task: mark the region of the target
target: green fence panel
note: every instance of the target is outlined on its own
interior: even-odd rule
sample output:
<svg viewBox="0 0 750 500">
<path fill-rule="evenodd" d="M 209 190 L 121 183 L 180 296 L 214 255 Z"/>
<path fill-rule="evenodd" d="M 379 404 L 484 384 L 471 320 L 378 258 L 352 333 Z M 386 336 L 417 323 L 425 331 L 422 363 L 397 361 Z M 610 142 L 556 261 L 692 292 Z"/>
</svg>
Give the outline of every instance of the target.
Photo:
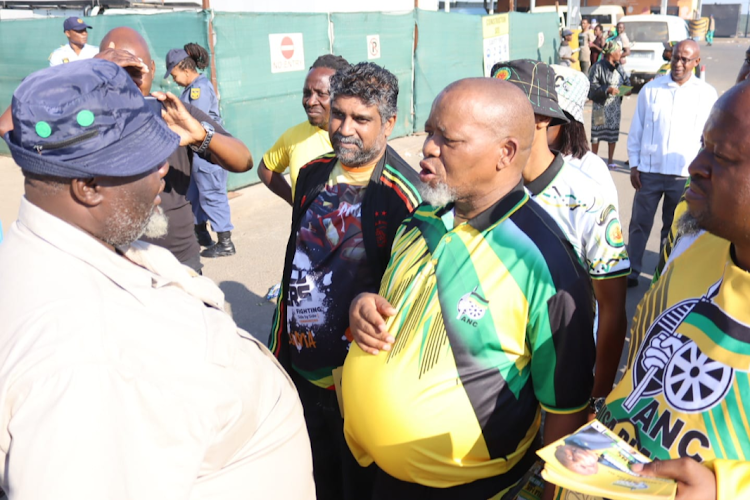
<svg viewBox="0 0 750 500">
<path fill-rule="evenodd" d="M 307 119 L 301 104 L 302 89 L 308 69 L 319 55 L 330 53 L 330 46 L 328 34 L 328 16 L 324 14 L 276 14 L 216 13 L 213 24 L 216 35 L 215 56 L 222 115 L 227 130 L 241 140 L 250 148 L 257 166 L 263 155 L 286 129 Z M 272 49 L 269 35 L 301 33 L 303 38 L 304 70 L 272 73 Z M 229 174 L 228 189 L 236 189 L 257 182 L 257 167 L 249 172 L 242 174 Z"/>
<path fill-rule="evenodd" d="M 147 42 L 156 66 L 153 90 L 169 90 L 179 95 L 181 90 L 170 80 L 163 80 L 166 53 L 172 48 L 181 47 L 189 42 L 195 42 L 207 46 L 207 13 L 184 12 L 154 15 L 97 16 L 84 18 L 93 28 L 89 33 L 89 44 L 98 45 L 105 34 L 113 28 L 121 26 L 131 27 L 143 35 Z M 10 104 L 13 92 L 24 78 L 31 73 L 49 66 L 48 58 L 52 51 L 67 41 L 62 29 L 63 18 L 3 21 L 0 25 L 0 104 L 0 112 L 6 109 Z M 0 141 L 0 152 L 7 153 L 8 149 L 4 141 Z"/>
<path fill-rule="evenodd" d="M 553 13 L 543 13 L 535 14 L 511 12 L 509 20 L 510 33 L 510 59 L 530 59 L 539 60 L 548 64 L 556 64 L 560 40 L 557 14 Z"/>
<path fill-rule="evenodd" d="M 412 109 L 413 97 L 412 79 L 413 71 L 413 52 L 415 17 L 414 11 L 404 14 L 368 13 L 351 13 L 331 14 L 331 20 L 333 27 L 333 53 L 342 56 L 352 63 L 367 61 L 372 62 L 384 67 L 396 75 L 399 81 L 398 119 L 391 138 L 407 135 L 413 132 L 413 113 Z"/>
<path fill-rule="evenodd" d="M 447 85 L 461 78 L 483 76 L 483 49 L 481 16 L 417 10 L 418 38 L 415 59 L 415 121 L 414 130 L 422 130 L 427 119 L 434 99 Z"/>
</svg>

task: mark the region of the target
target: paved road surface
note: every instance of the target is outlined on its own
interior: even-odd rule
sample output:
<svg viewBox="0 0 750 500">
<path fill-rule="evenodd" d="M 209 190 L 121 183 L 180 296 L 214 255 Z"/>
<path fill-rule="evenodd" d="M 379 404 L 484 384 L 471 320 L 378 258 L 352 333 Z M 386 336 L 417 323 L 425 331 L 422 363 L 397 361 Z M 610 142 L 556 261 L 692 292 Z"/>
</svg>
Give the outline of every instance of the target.
<svg viewBox="0 0 750 500">
<path fill-rule="evenodd" d="M 263 298 L 270 287 L 280 281 L 289 229 L 291 209 L 260 184 L 241 190 L 230 202 L 235 229 L 233 236 L 238 252 L 235 256 L 212 260 L 204 259 L 205 266 L 204 273 L 216 281 L 226 295 L 229 310 L 238 324 L 263 341 L 268 338 L 274 305 Z M 715 86 L 720 94 L 730 88 L 742 62 L 748 42 L 743 39 L 719 39 L 713 47 L 703 47 L 703 62 L 707 67 L 708 82 Z M 619 193 L 620 213 L 626 240 L 632 206 L 633 192 L 625 166 L 627 133 L 636 101 L 635 95 L 624 100 L 621 140 L 618 144 L 615 157 L 622 167 L 612 173 Z M 0 219 L 6 229 L 16 217 L 18 204 L 22 191 L 22 176 L 10 157 L 0 157 Z M 391 144 L 415 169 L 419 163 L 423 134 L 392 140 Z M 653 269 L 657 260 L 659 226 L 655 224 L 648 246 L 643 269 Z M 631 319 L 638 302 L 647 289 L 650 276 L 645 274 L 641 285 L 628 293 L 628 312 Z M 590 124 L 590 106 L 586 106 L 586 120 Z M 263 152 L 254 151 L 257 164 Z M 606 144 L 599 151 L 606 154 Z M 304 116 L 300 108 L 300 120 Z"/>
</svg>

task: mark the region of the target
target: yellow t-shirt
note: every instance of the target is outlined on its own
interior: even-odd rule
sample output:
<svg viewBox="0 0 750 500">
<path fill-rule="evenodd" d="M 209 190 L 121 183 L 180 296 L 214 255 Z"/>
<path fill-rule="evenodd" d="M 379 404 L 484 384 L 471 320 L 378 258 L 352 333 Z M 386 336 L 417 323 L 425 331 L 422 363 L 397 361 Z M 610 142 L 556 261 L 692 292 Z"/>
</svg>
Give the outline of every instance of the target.
<svg viewBox="0 0 750 500">
<path fill-rule="evenodd" d="M 299 171 L 301 167 L 320 156 L 333 150 L 328 132 L 305 121 L 288 129 L 265 154 L 263 158 L 266 167 L 273 172 L 284 174 L 289 169 L 293 197 Z"/>
<path fill-rule="evenodd" d="M 730 255 L 730 242 L 705 232 L 693 241 L 684 236 L 676 245 L 674 252 L 661 277 L 643 298 L 633 323 L 631 346 L 625 375 L 609 396 L 597 418 L 622 438 L 652 458 L 666 459 L 689 456 L 712 466 L 717 474 L 720 498 L 748 498 L 749 478 L 741 479 L 740 471 L 750 471 L 750 310 L 747 303 L 750 292 L 750 274 L 737 266 Z"/>
</svg>

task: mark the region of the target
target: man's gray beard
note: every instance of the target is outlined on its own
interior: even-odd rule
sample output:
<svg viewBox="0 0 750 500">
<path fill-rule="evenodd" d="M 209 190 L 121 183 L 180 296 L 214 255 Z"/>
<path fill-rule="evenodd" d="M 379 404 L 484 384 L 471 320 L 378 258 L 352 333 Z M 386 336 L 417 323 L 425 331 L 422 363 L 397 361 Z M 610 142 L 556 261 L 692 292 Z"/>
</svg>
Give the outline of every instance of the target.
<svg viewBox="0 0 750 500">
<path fill-rule="evenodd" d="M 144 236 L 151 239 L 161 238 L 167 235 L 169 222 L 168 218 L 161 208 L 160 206 L 155 206 L 147 222 L 142 234 L 138 237 Z"/>
<path fill-rule="evenodd" d="M 440 207 L 445 206 L 455 201 L 456 197 L 455 191 L 444 182 L 440 181 L 434 186 L 425 183 L 420 186 L 419 190 L 423 200 L 430 205 L 436 207 Z"/>
<path fill-rule="evenodd" d="M 344 137 L 338 132 L 334 134 L 333 141 L 334 152 L 343 165 L 353 168 L 361 167 L 372 163 L 380 154 L 383 147 L 383 143 L 386 140 L 384 136 L 377 141 L 371 149 L 364 149 L 363 142 L 355 137 Z M 356 150 L 352 150 L 340 147 L 340 143 L 354 144 L 361 149 Z"/>
<path fill-rule="evenodd" d="M 135 210 L 127 209 L 122 202 L 107 225 L 105 232 L 101 235 L 101 239 L 111 245 L 117 247 L 129 245 L 143 236 L 150 238 L 159 238 L 167 235 L 168 219 L 160 207 L 152 205 L 150 211 L 146 212 L 146 207 L 140 206 Z M 145 212 L 147 216 L 139 215 Z"/>
<path fill-rule="evenodd" d="M 689 236 L 694 235 L 704 229 L 700 224 L 697 218 L 696 218 L 687 210 L 680 218 L 678 221 L 678 225 L 677 227 L 679 235 Z"/>
</svg>

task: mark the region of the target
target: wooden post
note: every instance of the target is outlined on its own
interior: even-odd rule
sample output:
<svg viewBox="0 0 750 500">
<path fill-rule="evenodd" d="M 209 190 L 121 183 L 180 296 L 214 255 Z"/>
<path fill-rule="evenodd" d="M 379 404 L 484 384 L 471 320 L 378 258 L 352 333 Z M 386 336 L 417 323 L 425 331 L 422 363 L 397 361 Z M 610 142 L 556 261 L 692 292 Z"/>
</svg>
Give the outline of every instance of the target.
<svg viewBox="0 0 750 500">
<path fill-rule="evenodd" d="M 211 81 L 218 98 L 219 96 L 219 90 L 217 82 L 216 66 L 215 61 L 214 39 L 212 13 L 210 13 L 208 28 L 208 35 L 210 59 L 210 65 Z M 208 11 L 211 9 L 210 4 L 210 0 L 202 0 L 202 6 L 203 10 Z"/>
</svg>

